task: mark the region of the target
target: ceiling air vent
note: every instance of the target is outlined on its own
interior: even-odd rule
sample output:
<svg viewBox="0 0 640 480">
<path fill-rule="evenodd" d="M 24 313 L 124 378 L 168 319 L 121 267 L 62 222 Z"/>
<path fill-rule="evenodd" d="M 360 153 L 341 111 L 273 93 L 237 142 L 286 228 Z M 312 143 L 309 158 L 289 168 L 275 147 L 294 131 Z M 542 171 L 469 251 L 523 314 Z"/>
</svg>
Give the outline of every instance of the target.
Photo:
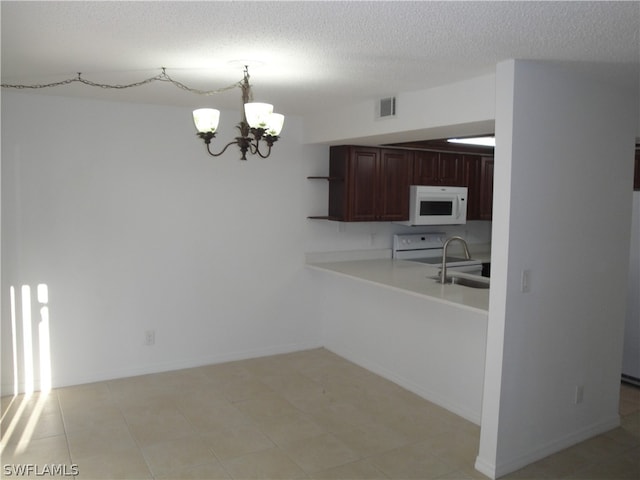
<svg viewBox="0 0 640 480">
<path fill-rule="evenodd" d="M 389 97 L 387 98 L 383 98 L 379 100 L 378 106 L 377 117 L 380 118 L 387 118 L 396 116 L 396 97 Z"/>
</svg>

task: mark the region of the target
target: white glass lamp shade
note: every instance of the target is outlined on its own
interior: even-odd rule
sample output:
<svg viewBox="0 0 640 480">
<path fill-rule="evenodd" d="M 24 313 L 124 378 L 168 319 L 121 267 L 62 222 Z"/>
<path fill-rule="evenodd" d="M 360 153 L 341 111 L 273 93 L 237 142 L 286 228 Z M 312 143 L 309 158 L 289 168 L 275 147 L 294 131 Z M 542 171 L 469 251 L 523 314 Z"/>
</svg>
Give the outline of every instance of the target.
<svg viewBox="0 0 640 480">
<path fill-rule="evenodd" d="M 269 116 L 268 123 L 266 129 L 266 134 L 272 136 L 279 136 L 281 131 L 283 127 L 284 119 L 284 115 L 277 113 L 273 113 Z"/>
<path fill-rule="evenodd" d="M 193 111 L 193 117 L 195 126 L 198 132 L 205 133 L 209 132 L 214 133 L 217 129 L 220 115 L 220 111 L 216 109 L 202 108 Z"/>
<path fill-rule="evenodd" d="M 244 105 L 246 120 L 251 128 L 266 128 L 268 124 L 269 118 L 273 111 L 273 105 L 264 103 L 259 103 L 256 102 L 252 103 L 247 103 Z"/>
</svg>

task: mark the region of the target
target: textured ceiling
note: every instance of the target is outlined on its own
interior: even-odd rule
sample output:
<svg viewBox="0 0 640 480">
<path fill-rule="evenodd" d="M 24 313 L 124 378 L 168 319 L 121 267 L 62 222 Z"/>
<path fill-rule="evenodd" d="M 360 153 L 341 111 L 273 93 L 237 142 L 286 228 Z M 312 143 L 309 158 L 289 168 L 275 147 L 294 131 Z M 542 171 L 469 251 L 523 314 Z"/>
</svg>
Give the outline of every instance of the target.
<svg viewBox="0 0 640 480">
<path fill-rule="evenodd" d="M 611 77 L 637 72 L 640 64 L 640 2 L 296 2 L 55 2 L 1 2 L 1 30 L 2 83 L 44 83 L 74 77 L 78 71 L 87 79 L 102 83 L 130 83 L 159 74 L 163 65 L 171 77 L 194 88 L 209 90 L 227 86 L 242 79 L 241 63 L 248 60 L 256 100 L 269 101 L 284 114 L 301 114 L 408 91 L 420 90 L 494 72 L 497 61 L 513 58 L 609 63 Z M 78 84 L 48 89 L 44 94 L 75 95 L 169 105 L 239 107 L 240 97 L 238 89 L 207 98 L 183 91 L 163 82 L 121 91 L 97 89 Z"/>
</svg>

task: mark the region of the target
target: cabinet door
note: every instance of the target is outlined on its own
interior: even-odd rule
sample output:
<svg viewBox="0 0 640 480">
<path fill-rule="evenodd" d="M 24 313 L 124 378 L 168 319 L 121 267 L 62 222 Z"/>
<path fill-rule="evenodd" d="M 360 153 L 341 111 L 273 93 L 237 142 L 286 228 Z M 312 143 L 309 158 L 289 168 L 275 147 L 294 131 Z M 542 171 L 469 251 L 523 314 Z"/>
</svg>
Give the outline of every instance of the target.
<svg viewBox="0 0 640 480">
<path fill-rule="evenodd" d="M 378 202 L 377 206 L 378 220 L 385 221 L 399 221 L 408 220 L 409 214 L 409 190 L 411 179 L 411 167 L 412 153 L 407 151 L 382 149 L 380 155 L 378 174 L 378 193 L 377 198 Z"/>
<path fill-rule="evenodd" d="M 481 162 L 480 185 L 480 209 L 479 218 L 482 220 L 492 220 L 493 191 L 494 165 L 494 157 L 482 157 Z"/>
<path fill-rule="evenodd" d="M 345 219 L 345 215 L 347 211 L 348 199 L 347 179 L 349 170 L 349 147 L 343 146 L 332 146 L 330 149 L 330 160 L 329 179 L 328 218 L 341 221 Z"/>
<path fill-rule="evenodd" d="M 429 151 L 416 151 L 414 154 L 414 168 L 412 184 L 419 185 L 463 186 L 464 177 L 463 166 L 463 157 L 461 154 L 449 153 L 441 153 Z"/>
<path fill-rule="evenodd" d="M 417 185 L 438 185 L 439 165 L 439 153 L 427 151 L 415 151 L 414 153 L 413 166 L 413 175 L 412 184 Z"/>
<path fill-rule="evenodd" d="M 480 176 L 481 162 L 481 157 L 473 155 L 464 155 L 463 160 L 463 179 L 462 186 L 466 186 L 468 189 L 467 204 L 467 220 L 476 220 L 480 219 L 480 200 L 481 180 Z"/>
<path fill-rule="evenodd" d="M 379 151 L 380 152 L 378 148 L 355 147 L 350 150 L 348 181 L 346 187 L 349 193 L 349 198 L 347 211 L 345 216 L 347 221 L 376 221 L 377 213 L 376 207 Z"/>
<path fill-rule="evenodd" d="M 463 157 L 461 154 L 449 153 L 440 153 L 439 168 L 439 184 L 447 186 L 463 186 Z"/>
</svg>

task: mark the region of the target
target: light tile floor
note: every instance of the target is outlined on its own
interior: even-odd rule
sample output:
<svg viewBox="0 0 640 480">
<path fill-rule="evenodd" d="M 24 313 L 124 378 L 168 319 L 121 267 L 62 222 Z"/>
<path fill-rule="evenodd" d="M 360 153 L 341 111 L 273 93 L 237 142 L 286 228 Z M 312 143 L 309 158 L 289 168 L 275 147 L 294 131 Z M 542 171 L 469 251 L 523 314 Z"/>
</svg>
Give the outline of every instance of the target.
<svg viewBox="0 0 640 480">
<path fill-rule="evenodd" d="M 46 465 L 60 465 L 69 472 L 77 465 L 79 479 L 125 478 L 130 479 L 299 479 L 465 479 L 486 478 L 473 468 L 479 440 L 479 427 L 333 354 L 322 348 L 308 351 L 58 389 L 46 395 L 2 399 L 2 476 L 10 477 L 3 465 L 38 465 L 41 470 L 30 475 L 40 479 Z M 623 426 L 542 460 L 508 476 L 515 479 L 543 479 L 640 478 L 640 389 L 623 385 L 621 403 Z"/>
</svg>

